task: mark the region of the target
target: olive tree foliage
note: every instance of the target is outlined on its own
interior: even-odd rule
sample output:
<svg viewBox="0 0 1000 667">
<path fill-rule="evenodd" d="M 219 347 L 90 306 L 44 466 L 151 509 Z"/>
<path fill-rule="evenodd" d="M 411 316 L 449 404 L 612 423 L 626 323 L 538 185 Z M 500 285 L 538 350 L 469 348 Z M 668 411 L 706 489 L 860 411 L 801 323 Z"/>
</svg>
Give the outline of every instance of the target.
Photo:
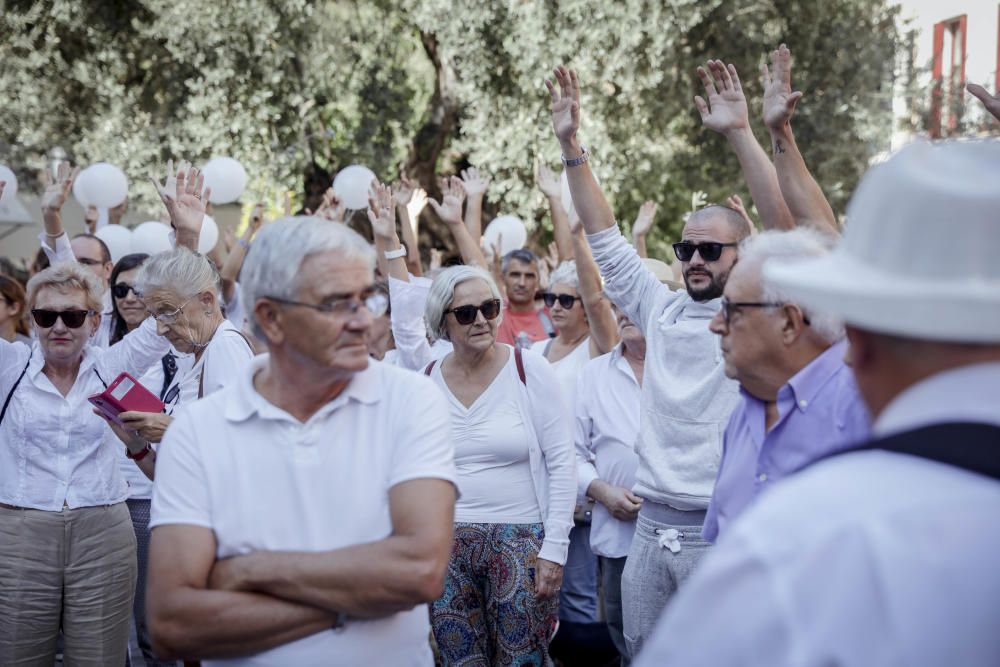
<svg viewBox="0 0 1000 667">
<path fill-rule="evenodd" d="M 804 155 L 837 210 L 841 209 L 872 154 L 885 147 L 890 129 L 890 93 L 898 39 L 889 0 L 537 0 L 243 0 L 221 3 L 187 0 L 0 0 L 0 83 L 6 109 L 0 116 L 0 149 L 5 162 L 34 174 L 52 146 L 62 145 L 79 164 L 107 160 L 123 166 L 140 201 L 155 201 L 143 177 L 173 155 L 201 162 L 214 155 L 233 155 L 251 172 L 251 198 L 301 186 L 306 172 L 332 173 L 350 163 L 364 163 L 388 181 L 400 165 L 434 194 L 436 173 L 453 173 L 471 163 L 494 174 L 485 216 L 513 212 L 527 221 L 539 242 L 549 235 L 545 202 L 532 184 L 535 159 L 559 167 L 558 147 L 552 135 L 544 80 L 559 63 L 578 69 L 583 86 L 582 139 L 619 218 L 627 224 L 646 198 L 661 204 L 650 250 L 665 256 L 696 191 L 716 202 L 735 192 L 747 195 L 739 167 L 722 138 L 702 129 L 691 98 L 702 91 L 694 70 L 709 57 L 736 64 L 750 99 L 752 121 L 761 139 L 759 65 L 777 44 L 787 42 L 795 57 L 792 86 L 805 93 L 792 122 Z M 421 234 L 427 244 L 448 245 L 448 233 L 428 218 Z"/>
</svg>

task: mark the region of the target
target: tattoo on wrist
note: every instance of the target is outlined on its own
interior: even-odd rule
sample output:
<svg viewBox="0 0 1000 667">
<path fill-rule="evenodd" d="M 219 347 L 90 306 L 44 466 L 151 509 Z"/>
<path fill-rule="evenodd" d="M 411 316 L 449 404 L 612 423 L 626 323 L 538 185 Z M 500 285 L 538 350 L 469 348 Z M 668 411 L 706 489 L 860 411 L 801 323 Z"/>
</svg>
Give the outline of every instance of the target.
<svg viewBox="0 0 1000 667">
<path fill-rule="evenodd" d="M 783 147 L 780 139 L 777 139 L 774 141 L 773 152 L 775 155 L 782 154 L 786 152 L 785 148 Z"/>
</svg>

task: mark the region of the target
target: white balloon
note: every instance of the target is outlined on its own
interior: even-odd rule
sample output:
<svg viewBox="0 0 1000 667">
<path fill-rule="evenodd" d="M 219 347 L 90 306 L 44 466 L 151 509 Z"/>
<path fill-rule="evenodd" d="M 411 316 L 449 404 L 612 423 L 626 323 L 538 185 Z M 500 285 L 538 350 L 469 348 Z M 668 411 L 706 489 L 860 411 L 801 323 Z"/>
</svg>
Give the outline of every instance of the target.
<svg viewBox="0 0 1000 667">
<path fill-rule="evenodd" d="M 483 234 L 483 238 L 491 249 L 499 240 L 501 244 L 500 251 L 502 256 L 510 252 L 523 247 L 527 240 L 527 231 L 522 221 L 514 215 L 504 215 L 496 218 L 490 222 Z"/>
<path fill-rule="evenodd" d="M 564 169 L 561 176 L 561 200 L 564 210 L 568 213 L 573 206 L 571 194 L 569 186 L 567 173 Z M 595 180 L 599 185 L 600 182 L 595 173 Z"/>
<path fill-rule="evenodd" d="M 120 204 L 126 199 L 128 192 L 128 181 L 121 169 L 114 165 L 105 162 L 101 162 L 89 166 L 78 174 L 73 187 L 74 195 L 83 206 L 94 205 L 100 208 L 114 208 Z"/>
<path fill-rule="evenodd" d="M 334 192 L 343 202 L 348 209 L 357 210 L 367 209 L 368 205 L 369 190 L 373 180 L 377 179 L 374 173 L 366 167 L 361 165 L 351 165 L 341 170 L 335 177 L 333 183 Z"/>
<path fill-rule="evenodd" d="M 132 235 L 132 252 L 152 255 L 173 249 L 170 239 L 171 229 L 169 225 L 156 221 L 147 221 L 134 228 Z"/>
<path fill-rule="evenodd" d="M 0 197 L 0 201 L 5 202 L 13 200 L 16 195 L 18 188 L 18 182 L 16 176 L 12 170 L 5 165 L 0 164 L 0 181 L 5 181 L 6 184 L 3 191 L 2 197 Z"/>
<path fill-rule="evenodd" d="M 205 215 L 203 219 L 201 232 L 199 237 L 198 248 L 199 253 L 204 254 L 211 252 L 215 247 L 219 238 L 219 229 L 217 224 L 211 216 Z"/>
<path fill-rule="evenodd" d="M 234 202 L 242 195 L 245 190 L 248 178 L 246 171 L 240 162 L 230 157 L 215 157 L 205 164 L 202 170 L 205 186 L 211 188 L 209 199 L 214 204 L 224 204 Z"/>
<path fill-rule="evenodd" d="M 99 238 L 107 245 L 111 255 L 112 262 L 116 263 L 124 256 L 132 252 L 132 232 L 128 228 L 118 224 L 107 225 L 97 230 L 94 234 Z"/>
</svg>

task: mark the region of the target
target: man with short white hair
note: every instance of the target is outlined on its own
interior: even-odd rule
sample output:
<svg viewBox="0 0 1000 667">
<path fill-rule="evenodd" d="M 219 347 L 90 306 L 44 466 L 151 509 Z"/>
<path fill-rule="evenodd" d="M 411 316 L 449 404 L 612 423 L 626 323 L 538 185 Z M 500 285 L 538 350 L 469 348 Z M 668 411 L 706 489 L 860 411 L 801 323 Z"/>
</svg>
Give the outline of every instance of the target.
<svg viewBox="0 0 1000 667">
<path fill-rule="evenodd" d="M 830 255 L 793 264 L 765 266 L 764 275 L 811 312 L 827 312 L 844 319 L 850 344 L 849 359 L 861 394 L 873 416 L 873 440 L 854 450 L 827 458 L 775 486 L 733 523 L 663 617 L 636 665 L 770 666 L 774 665 L 876 667 L 884 665 L 990 667 L 1000 664 L 1000 572 L 996 561 L 1000 548 L 1000 409 L 1000 225 L 1000 143 L 993 140 L 910 145 L 866 174 L 850 202 L 845 238 Z"/>
<path fill-rule="evenodd" d="M 311 218 L 284 219 L 262 230 L 248 253 L 242 272 L 242 289 L 257 338 L 266 343 L 269 354 L 256 357 L 240 380 L 181 411 L 165 436 L 157 466 L 152 510 L 148 609 L 154 650 L 165 657 L 203 660 L 204 665 L 432 666 L 427 602 L 440 596 L 451 549 L 456 490 L 448 405 L 429 378 L 369 359 L 366 341 L 374 305 L 374 251 L 360 236 L 345 226 Z M 391 214 L 391 200 L 376 212 Z"/>
<path fill-rule="evenodd" d="M 741 399 L 730 418 L 724 434 L 722 459 L 701 535 L 710 542 L 764 490 L 813 461 L 869 439 L 869 417 L 849 369 L 844 362 L 846 347 L 842 325 L 834 318 L 808 310 L 791 300 L 783 288 L 761 277 L 762 268 L 773 261 L 788 263 L 827 255 L 831 238 L 806 227 L 787 232 L 769 231 L 743 241 L 739 259 L 726 284 L 721 308 L 710 323 L 711 330 L 720 337 L 726 375 L 740 383 Z"/>
</svg>

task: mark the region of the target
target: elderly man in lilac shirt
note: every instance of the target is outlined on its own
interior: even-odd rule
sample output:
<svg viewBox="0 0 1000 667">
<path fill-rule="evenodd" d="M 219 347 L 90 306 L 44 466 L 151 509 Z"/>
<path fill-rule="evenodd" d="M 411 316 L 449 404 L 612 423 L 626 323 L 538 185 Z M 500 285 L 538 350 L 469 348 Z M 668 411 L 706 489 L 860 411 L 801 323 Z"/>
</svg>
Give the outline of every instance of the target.
<svg viewBox="0 0 1000 667">
<path fill-rule="evenodd" d="M 732 271 L 725 288 L 722 307 L 709 326 L 720 338 L 727 376 L 739 381 L 742 399 L 733 412 L 724 435 L 723 454 L 713 495 L 702 531 L 703 538 L 714 543 L 725 526 L 747 508 L 759 494 L 770 485 L 814 461 L 868 439 L 870 419 L 844 358 L 847 347 L 840 324 L 788 301 L 777 288 L 761 280 L 761 266 L 777 257 L 783 263 L 827 254 L 830 239 L 802 227 L 790 232 L 767 232 L 746 241 L 740 251 L 740 261 Z"/>
</svg>

